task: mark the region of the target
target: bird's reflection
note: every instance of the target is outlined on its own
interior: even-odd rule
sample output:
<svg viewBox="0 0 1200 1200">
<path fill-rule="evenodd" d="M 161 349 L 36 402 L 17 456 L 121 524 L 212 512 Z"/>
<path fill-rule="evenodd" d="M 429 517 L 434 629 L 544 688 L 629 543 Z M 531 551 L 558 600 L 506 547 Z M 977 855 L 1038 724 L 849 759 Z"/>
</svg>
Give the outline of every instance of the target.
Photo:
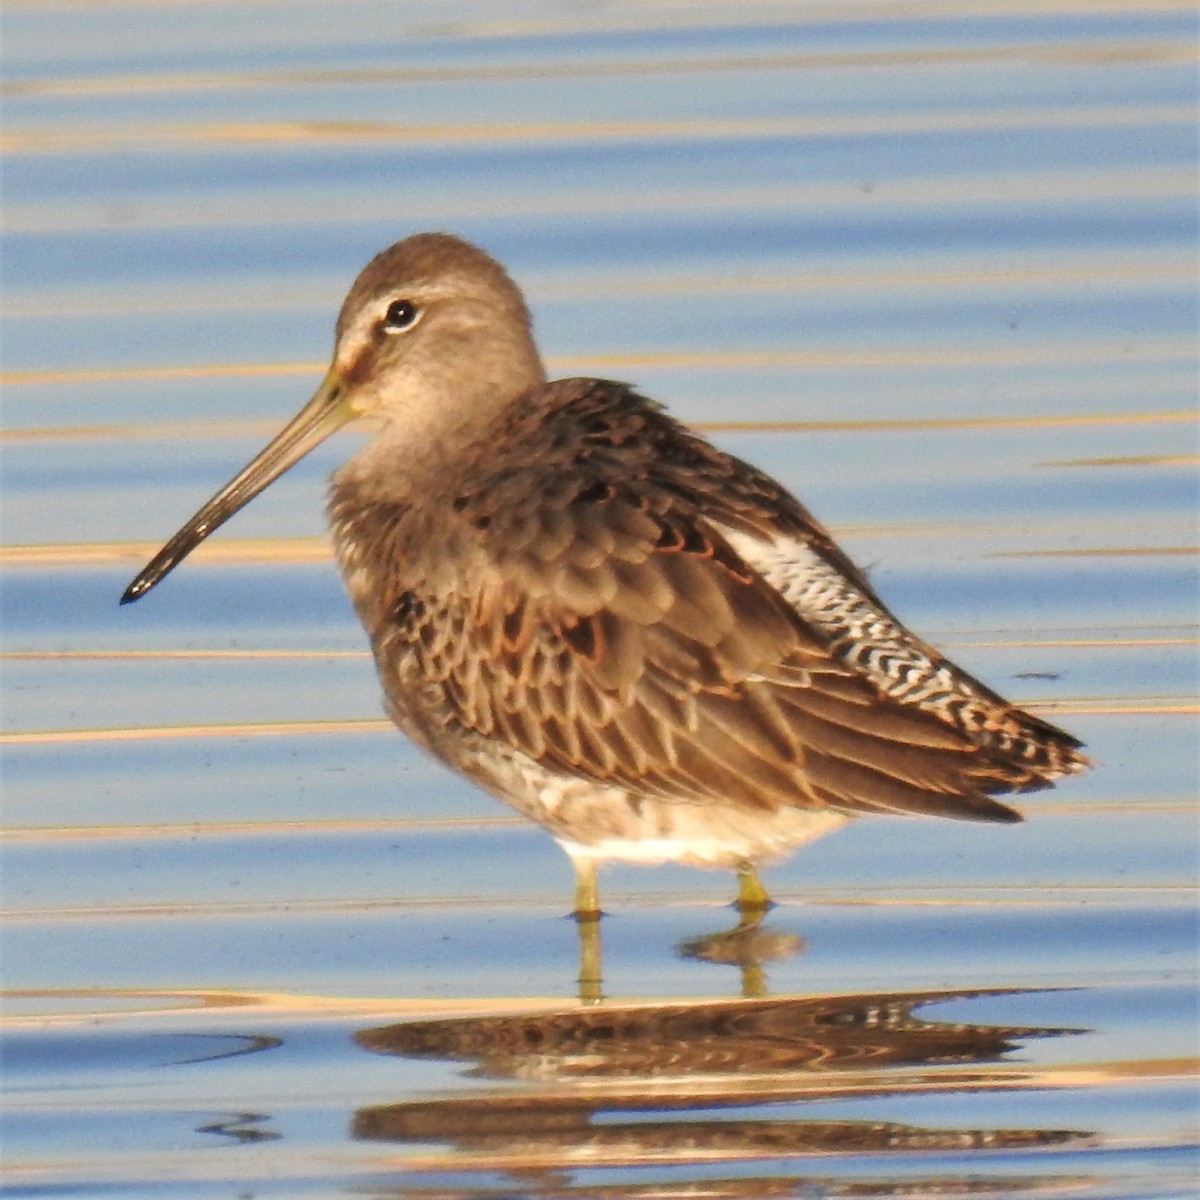
<svg viewBox="0 0 1200 1200">
<path fill-rule="evenodd" d="M 734 966 L 740 970 L 742 997 L 746 999 L 762 998 L 767 995 L 765 964 L 795 956 L 804 948 L 803 939 L 793 933 L 764 928 L 764 921 L 770 909 L 740 910 L 739 921 L 731 929 L 680 942 L 676 950 L 683 958 Z"/>
<path fill-rule="evenodd" d="M 892 1121 L 805 1118 L 801 1108 L 806 1102 L 1009 1089 L 1022 1083 L 1002 1059 L 1031 1039 L 1057 1037 L 1081 1031 L 1059 1028 L 955 1023 L 926 1019 L 916 1011 L 936 1003 L 1010 993 L 973 991 L 929 991 L 573 1008 L 554 1012 L 416 1021 L 360 1031 L 354 1039 L 365 1051 L 407 1059 L 461 1061 L 475 1080 L 522 1081 L 523 1087 L 473 1088 L 469 1095 L 366 1107 L 355 1113 L 352 1134 L 361 1140 L 444 1146 L 458 1164 L 519 1172 L 600 1165 L 703 1162 L 841 1154 L 953 1153 L 1056 1146 L 1090 1136 L 1081 1130 L 1031 1128 L 927 1127 Z M 824 1192 L 831 1195 L 936 1195 L 932 1181 L 925 1191 Z M 729 1191 L 728 1196 L 772 1193 Z"/>
<path fill-rule="evenodd" d="M 730 929 L 679 942 L 676 949 L 680 957 L 739 967 L 741 979 L 741 996 L 747 999 L 764 997 L 767 993 L 765 964 L 794 956 L 803 949 L 804 941 L 796 934 L 765 928 L 764 921 L 774 905 L 769 902 L 765 905 L 743 906 L 734 904 L 738 914 L 737 923 Z M 574 914 L 578 932 L 579 968 L 578 981 L 579 999 L 585 1006 L 603 1003 L 601 936 L 602 914 Z"/>
<path fill-rule="evenodd" d="M 739 1077 L 772 1074 L 772 1084 L 787 1087 L 789 1080 L 774 1073 L 804 1073 L 804 1094 L 812 1094 L 815 1076 L 853 1070 L 993 1063 L 1028 1040 L 1084 1032 L 1077 1029 L 964 1024 L 925 1020 L 914 1011 L 935 1003 L 1017 993 L 994 991 L 934 991 L 620 1005 L 490 1017 L 450 1018 L 409 1022 L 357 1032 L 356 1044 L 374 1053 L 472 1063 L 469 1074 L 481 1078 L 562 1081 L 588 1078 L 639 1081 L 673 1076 L 685 1082 L 698 1074 Z M 886 1082 L 883 1077 L 873 1082 L 875 1092 Z"/>
<path fill-rule="evenodd" d="M 701 1178 L 689 1179 L 683 1187 L 658 1182 L 639 1184 L 572 1185 L 567 1172 L 549 1170 L 521 1172 L 518 1190 L 510 1184 L 461 1184 L 450 1191 L 439 1184 L 426 1187 L 407 1182 L 398 1188 L 376 1187 L 369 1193 L 378 1200 L 536 1200 L 661 1200 L 668 1197 L 690 1200 L 942 1200 L 1005 1200 L 1010 1197 L 1032 1198 L 1098 1194 L 1088 1186 L 1095 1181 L 1084 1177 L 1018 1175 L 1014 1176 L 931 1177 L 918 1174 L 899 1179 L 841 1179 L 834 1176 L 776 1174 L 739 1178 L 725 1178 L 707 1173 Z"/>
</svg>

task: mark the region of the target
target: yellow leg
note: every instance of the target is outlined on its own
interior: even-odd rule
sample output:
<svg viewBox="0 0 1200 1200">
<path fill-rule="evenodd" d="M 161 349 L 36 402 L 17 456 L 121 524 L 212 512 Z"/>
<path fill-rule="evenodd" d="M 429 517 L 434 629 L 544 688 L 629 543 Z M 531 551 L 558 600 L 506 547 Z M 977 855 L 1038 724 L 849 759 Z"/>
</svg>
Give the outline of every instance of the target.
<svg viewBox="0 0 1200 1200">
<path fill-rule="evenodd" d="M 598 897 L 596 862 L 590 859 L 572 859 L 575 876 L 574 916 L 578 919 L 587 918 L 598 919 L 601 914 Z"/>
<path fill-rule="evenodd" d="M 741 967 L 741 994 L 743 999 L 762 999 L 768 996 L 765 972 L 760 962 L 752 965 L 748 964 Z"/>
<path fill-rule="evenodd" d="M 773 903 L 758 877 L 756 870 L 752 865 L 746 865 L 737 870 L 738 892 L 736 906 L 743 916 L 762 913 L 773 907 Z"/>
<path fill-rule="evenodd" d="M 599 905 L 596 862 L 588 859 L 572 859 L 575 876 L 575 898 L 573 915 L 577 925 L 579 944 L 579 998 L 583 1005 L 598 1005 L 602 999 L 600 920 L 602 915 Z"/>
<path fill-rule="evenodd" d="M 603 1001 L 600 926 L 600 914 L 586 915 L 575 913 L 579 943 L 579 968 L 578 985 L 580 1003 L 586 1006 L 598 1005 Z"/>
</svg>

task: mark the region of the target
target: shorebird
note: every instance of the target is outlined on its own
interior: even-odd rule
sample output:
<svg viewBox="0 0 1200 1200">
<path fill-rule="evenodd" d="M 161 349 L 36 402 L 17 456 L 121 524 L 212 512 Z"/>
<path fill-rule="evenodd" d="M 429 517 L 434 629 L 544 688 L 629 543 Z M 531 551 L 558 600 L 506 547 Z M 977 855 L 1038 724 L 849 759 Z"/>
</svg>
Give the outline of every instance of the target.
<svg viewBox="0 0 1200 1200">
<path fill-rule="evenodd" d="M 382 251 L 358 275 L 340 311 L 331 367 L 310 401 L 264 450 L 195 514 L 128 586 L 122 604 L 142 597 L 207 536 L 326 437 L 356 418 L 373 418 L 379 430 L 333 477 L 328 505 L 333 543 L 348 592 L 367 632 L 391 718 L 414 741 L 550 832 L 574 863 L 576 917 L 598 917 L 597 864 L 610 860 L 733 868 L 743 914 L 770 905 L 756 868 L 860 814 L 887 812 L 1013 823 L 1022 817 L 993 796 L 1040 789 L 1087 766 L 1076 738 L 1003 699 L 905 628 L 816 519 L 776 480 L 718 448 L 625 384 L 590 377 L 547 381 L 522 294 L 501 266 L 481 250 L 448 234 L 420 234 Z"/>
</svg>

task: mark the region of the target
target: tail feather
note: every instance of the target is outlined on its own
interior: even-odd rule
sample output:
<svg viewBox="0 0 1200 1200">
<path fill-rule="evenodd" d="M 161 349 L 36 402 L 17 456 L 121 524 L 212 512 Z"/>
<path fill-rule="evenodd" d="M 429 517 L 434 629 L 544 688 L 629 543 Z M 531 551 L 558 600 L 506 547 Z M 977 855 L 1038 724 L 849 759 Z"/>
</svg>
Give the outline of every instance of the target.
<svg viewBox="0 0 1200 1200">
<path fill-rule="evenodd" d="M 870 590 L 821 550 L 820 542 L 791 536 L 754 536 L 739 530 L 721 529 L 733 547 L 780 594 L 808 628 L 821 634 L 836 657 L 899 709 L 917 717 L 931 717 L 975 746 L 983 759 L 995 765 L 998 777 L 979 784 L 987 792 L 1034 790 L 1086 769 L 1089 764 L 1077 739 L 1047 721 L 1019 709 L 954 664 L 905 628 Z"/>
</svg>

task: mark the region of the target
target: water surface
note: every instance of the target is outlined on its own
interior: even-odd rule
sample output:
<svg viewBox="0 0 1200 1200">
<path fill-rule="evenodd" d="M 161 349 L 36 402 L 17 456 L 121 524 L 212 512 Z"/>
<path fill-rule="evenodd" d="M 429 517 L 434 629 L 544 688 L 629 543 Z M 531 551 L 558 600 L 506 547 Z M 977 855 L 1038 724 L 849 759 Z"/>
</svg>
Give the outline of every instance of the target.
<svg viewBox="0 0 1200 1200">
<path fill-rule="evenodd" d="M 13 1196 L 1183 1197 L 1195 1191 L 1196 477 L 1194 15 L 1186 4 L 927 5 L 441 3 L 10 3 L 4 39 L 4 795 L 5 1173 Z M 865 820 L 767 872 L 777 906 L 757 930 L 736 930 L 727 875 L 614 866 L 603 878 L 604 1005 L 580 1008 L 567 861 L 546 837 L 420 755 L 384 722 L 369 659 L 323 540 L 322 479 L 355 444 L 352 435 L 311 455 L 134 609 L 115 601 L 141 562 L 305 400 L 321 374 L 340 297 L 364 261 L 388 242 L 431 227 L 485 244 L 526 288 L 551 370 L 628 379 L 791 485 L 839 537 L 905 619 L 986 681 L 1085 738 L 1096 771 L 1029 800 L 1018 828 Z"/>
</svg>

